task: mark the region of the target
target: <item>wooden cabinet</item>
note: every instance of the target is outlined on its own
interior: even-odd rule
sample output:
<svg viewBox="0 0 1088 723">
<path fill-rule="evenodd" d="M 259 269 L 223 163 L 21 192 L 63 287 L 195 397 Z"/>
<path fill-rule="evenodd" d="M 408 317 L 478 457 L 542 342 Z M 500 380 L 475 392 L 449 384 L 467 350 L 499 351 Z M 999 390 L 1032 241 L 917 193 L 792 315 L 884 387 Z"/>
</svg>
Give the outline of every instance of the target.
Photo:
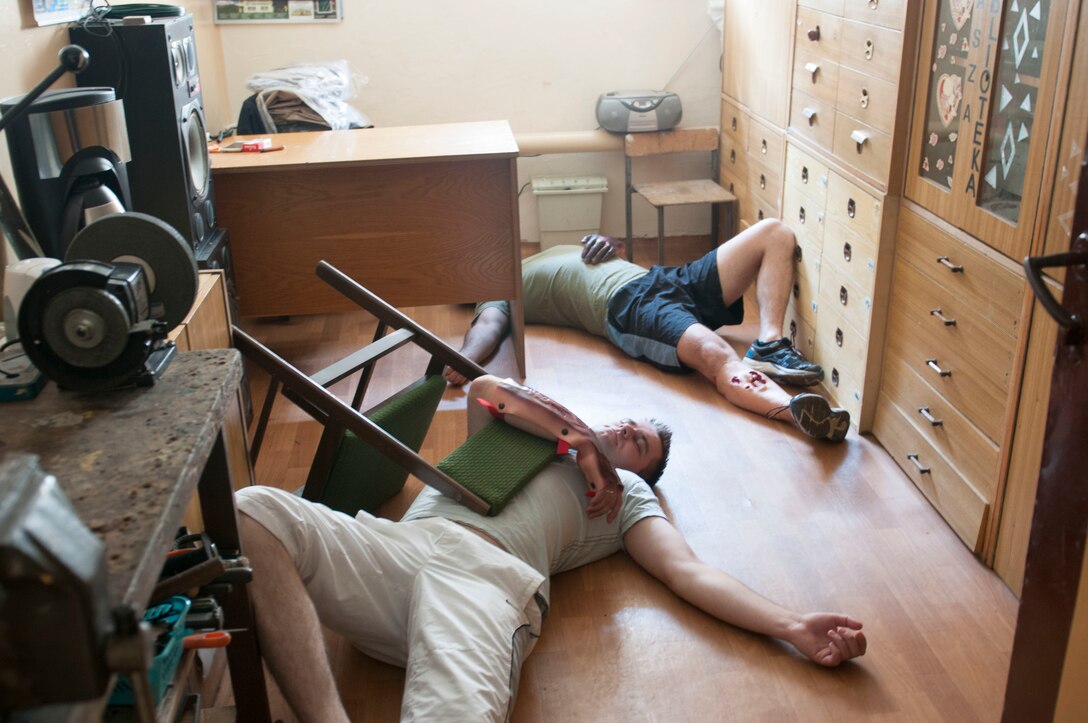
<svg viewBox="0 0 1088 723">
<path fill-rule="evenodd" d="M 200 271 L 197 295 L 190 313 L 171 333 L 169 338 L 175 342 L 179 351 L 195 351 L 205 349 L 228 348 L 232 346 L 231 330 L 232 326 L 223 271 Z M 242 389 L 238 389 L 235 404 L 230 405 L 223 428 L 232 480 L 235 490 L 253 483 L 253 472 L 248 451 L 247 432 Z M 183 523 L 193 530 L 204 529 L 199 502 L 194 498 L 190 503 Z"/>
<path fill-rule="evenodd" d="M 1070 144 L 1056 153 L 1057 130 L 1083 113 L 1083 94 L 1070 72 L 1080 4 L 1060 1 L 969 3 L 929 0 L 924 7 L 912 127 L 898 230 L 884 369 L 874 433 L 971 549 L 994 566 L 1015 591 L 1019 590 L 1038 468 L 1054 334 L 1045 316 L 1034 312 L 1020 262 L 1026 255 L 1069 242 L 1055 217 L 1072 213 L 1073 194 L 1061 191 L 1060 167 L 1077 154 Z M 1082 122 L 1075 145 L 1082 143 L 1086 130 Z M 1061 112 L 1068 99 L 1069 112 L 1063 122 Z M 1055 210 L 1064 197 L 1065 211 Z"/>
<path fill-rule="evenodd" d="M 782 178 L 785 149 L 784 127 L 787 120 L 792 8 L 788 3 L 748 3 L 726 2 L 724 12 L 724 46 L 721 127 L 720 183 L 738 197 L 740 227 L 744 228 L 765 218 L 778 218 L 781 213 Z"/>
</svg>

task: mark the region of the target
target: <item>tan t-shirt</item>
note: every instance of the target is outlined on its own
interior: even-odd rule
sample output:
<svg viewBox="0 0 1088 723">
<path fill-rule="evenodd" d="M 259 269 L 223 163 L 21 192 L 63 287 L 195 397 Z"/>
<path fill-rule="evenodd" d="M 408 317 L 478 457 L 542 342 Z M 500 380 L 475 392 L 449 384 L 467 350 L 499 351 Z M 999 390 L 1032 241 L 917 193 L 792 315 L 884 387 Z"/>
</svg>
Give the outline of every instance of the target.
<svg viewBox="0 0 1088 723">
<path fill-rule="evenodd" d="M 605 331 L 608 302 L 622 286 L 648 273 L 646 269 L 621 259 L 614 259 L 595 265 L 586 264 L 581 259 L 581 247 L 568 245 L 554 247 L 525 259 L 522 265 L 525 322 L 579 328 L 599 336 L 606 336 Z M 508 302 L 487 302 L 477 307 L 476 315 L 485 307 L 498 306 L 509 315 Z"/>
</svg>

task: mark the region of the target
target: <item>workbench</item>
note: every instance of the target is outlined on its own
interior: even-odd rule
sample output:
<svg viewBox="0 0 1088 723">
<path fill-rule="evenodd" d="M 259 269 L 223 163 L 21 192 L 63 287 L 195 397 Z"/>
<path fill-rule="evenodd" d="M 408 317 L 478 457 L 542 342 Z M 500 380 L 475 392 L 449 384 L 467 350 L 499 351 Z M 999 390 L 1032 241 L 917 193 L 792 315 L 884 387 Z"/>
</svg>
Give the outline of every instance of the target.
<svg viewBox="0 0 1088 723">
<path fill-rule="evenodd" d="M 90 394 L 59 390 L 51 381 L 34 400 L 0 406 L 0 453 L 23 452 L 39 456 L 41 469 L 54 476 L 86 526 L 104 542 L 111 607 L 125 602 L 141 612 L 147 604 L 183 514 L 195 490 L 199 493 L 206 531 L 225 558 L 241 554 L 232 482 L 223 430 L 224 421 L 237 402 L 237 392 L 242 376 L 242 361 L 236 349 L 178 353 L 154 386 Z M 246 629 L 235 634 L 227 651 L 239 721 L 269 721 L 268 702 L 246 586 L 235 585 L 231 594 L 221 601 L 228 627 Z M 99 721 L 104 700 L 72 706 L 51 706 L 38 720 Z"/>
<path fill-rule="evenodd" d="M 217 223 L 228 229 L 240 316 L 284 316 L 342 311 L 357 308 L 315 277 L 316 263 L 326 260 L 396 307 L 465 303 L 502 299 L 511 300 L 512 335 L 519 372 L 525 375 L 524 336 L 516 164 L 518 146 L 506 121 L 476 122 L 269 135 L 275 152 L 211 153 Z"/>
</svg>

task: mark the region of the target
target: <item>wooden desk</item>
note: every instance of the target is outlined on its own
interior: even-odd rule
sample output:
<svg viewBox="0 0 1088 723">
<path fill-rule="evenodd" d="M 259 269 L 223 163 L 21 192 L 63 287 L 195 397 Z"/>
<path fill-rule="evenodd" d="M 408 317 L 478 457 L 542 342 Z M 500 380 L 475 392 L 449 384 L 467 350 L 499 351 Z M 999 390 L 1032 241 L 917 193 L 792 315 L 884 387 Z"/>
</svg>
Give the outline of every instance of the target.
<svg viewBox="0 0 1088 723">
<path fill-rule="evenodd" d="M 525 374 L 521 270 L 516 167 L 517 145 L 506 121 L 496 121 L 273 135 L 272 142 L 285 150 L 266 153 L 212 154 L 216 209 L 220 225 L 228 228 L 241 316 L 269 316 L 335 312 L 356 308 L 314 276 L 318 260 L 330 262 L 393 305 L 400 307 L 511 299 L 512 331 L 519 372 Z"/>
<path fill-rule="evenodd" d="M 104 542 L 111 605 L 127 603 L 142 611 L 148 601 L 189 500 L 198 488 L 208 534 L 225 557 L 240 552 L 230 473 L 222 429 L 224 419 L 236 401 L 243 365 L 236 349 L 179 353 L 154 387 L 91 394 L 61 392 L 51 381 L 34 401 L 4 404 L 0 412 L 0 452 L 28 452 L 39 456 L 42 469 L 55 477 L 87 527 Z M 238 704 L 238 721 L 267 721 L 270 717 L 248 597 L 243 584 L 222 602 L 228 627 L 251 631 L 235 634 L 227 652 Z M 48 720 L 96 721 L 104 701 L 72 706 L 71 714 L 46 716 Z"/>
</svg>

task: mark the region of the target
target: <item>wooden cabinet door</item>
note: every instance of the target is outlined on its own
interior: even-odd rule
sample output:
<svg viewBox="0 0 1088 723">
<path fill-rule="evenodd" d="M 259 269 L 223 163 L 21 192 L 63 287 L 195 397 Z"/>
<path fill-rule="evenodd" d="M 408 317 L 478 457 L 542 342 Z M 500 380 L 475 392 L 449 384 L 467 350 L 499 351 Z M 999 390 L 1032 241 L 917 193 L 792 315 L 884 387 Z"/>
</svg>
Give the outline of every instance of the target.
<svg viewBox="0 0 1088 723">
<path fill-rule="evenodd" d="M 787 2 L 750 2 L 735 0 L 727 0 L 724 5 L 723 32 L 723 93 L 745 105 L 752 113 L 780 128 L 787 126 L 787 111 L 791 70 L 791 45 L 794 4 Z"/>
<path fill-rule="evenodd" d="M 1029 251 L 1037 208 L 1043 189 L 1043 164 L 1062 54 L 1064 26 L 1076 5 L 1063 0 L 969 2 L 965 0 L 928 0 L 926 4 L 907 178 L 907 196 L 1010 257 L 1021 258 Z"/>
</svg>

